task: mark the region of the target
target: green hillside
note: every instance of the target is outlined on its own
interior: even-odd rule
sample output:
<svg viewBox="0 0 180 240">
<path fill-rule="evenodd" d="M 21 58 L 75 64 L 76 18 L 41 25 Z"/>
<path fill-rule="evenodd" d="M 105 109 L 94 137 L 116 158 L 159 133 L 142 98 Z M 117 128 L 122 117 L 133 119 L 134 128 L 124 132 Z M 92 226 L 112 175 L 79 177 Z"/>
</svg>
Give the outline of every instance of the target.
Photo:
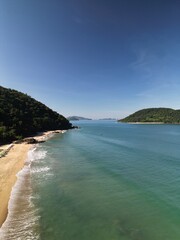
<svg viewBox="0 0 180 240">
<path fill-rule="evenodd" d="M 150 108 L 146 109 L 143 109 L 134 113 L 123 119 L 117 121 L 124 122 L 140 122 L 144 123 L 149 122 L 153 122 L 172 123 L 180 123 L 180 110 L 175 110 L 168 108 Z"/>
<path fill-rule="evenodd" d="M 10 89 L 5 88 L 0 86 L 0 144 L 8 142 L 28 136 L 29 136 L 38 132 L 49 130 L 64 129 L 68 129 L 73 127 L 66 118 L 56 112 L 52 111 L 51 109 L 27 95 L 17 91 Z"/>
</svg>

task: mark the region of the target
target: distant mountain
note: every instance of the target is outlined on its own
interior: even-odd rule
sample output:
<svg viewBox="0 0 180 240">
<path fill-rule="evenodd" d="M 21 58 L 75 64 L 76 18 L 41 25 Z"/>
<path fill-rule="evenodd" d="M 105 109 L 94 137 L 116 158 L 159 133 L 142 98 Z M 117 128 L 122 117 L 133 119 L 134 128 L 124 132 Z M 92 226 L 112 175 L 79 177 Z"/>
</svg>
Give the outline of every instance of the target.
<svg viewBox="0 0 180 240">
<path fill-rule="evenodd" d="M 85 120 L 93 120 L 89 118 L 87 118 L 76 116 L 71 116 L 66 118 L 70 121 L 74 121 Z"/>
<path fill-rule="evenodd" d="M 15 90 L 5 88 L 0 86 L 0 144 L 8 142 L 28 136 L 29 136 L 41 131 L 52 130 L 60 129 L 60 130 L 64 129 L 68 129 L 72 128 L 72 124 L 63 116 L 52 110 L 43 104 L 39 102 L 27 95 L 22 93 Z"/>
<path fill-rule="evenodd" d="M 173 124 L 180 123 L 180 110 L 176 110 L 168 108 L 150 108 L 146 109 L 143 109 L 136 112 L 123 119 L 117 121 L 122 122 L 135 122 L 146 123 L 150 122 L 158 123 L 156 122 L 163 123 L 168 123 Z"/>
<path fill-rule="evenodd" d="M 101 118 L 103 119 L 98 119 L 101 120 L 117 120 L 114 118 Z"/>
</svg>

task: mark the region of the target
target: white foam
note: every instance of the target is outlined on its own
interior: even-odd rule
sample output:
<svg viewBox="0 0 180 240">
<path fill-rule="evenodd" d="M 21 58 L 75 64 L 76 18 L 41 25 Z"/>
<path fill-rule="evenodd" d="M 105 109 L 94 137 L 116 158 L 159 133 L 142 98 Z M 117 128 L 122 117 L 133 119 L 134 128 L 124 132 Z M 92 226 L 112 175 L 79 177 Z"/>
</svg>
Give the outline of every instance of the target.
<svg viewBox="0 0 180 240">
<path fill-rule="evenodd" d="M 68 131 L 66 130 L 62 130 L 62 134 L 66 133 Z"/>
<path fill-rule="evenodd" d="M 30 151 L 28 153 L 28 157 L 26 162 L 31 163 L 36 160 L 44 159 L 46 157 L 47 151 L 43 150 L 40 150 L 35 147 L 36 148 L 34 148 Z"/>
<path fill-rule="evenodd" d="M 47 172 L 51 169 L 48 167 L 38 167 L 40 168 L 35 168 L 30 172 L 33 173 L 38 173 Z"/>
<path fill-rule="evenodd" d="M 47 152 L 43 150 L 37 150 L 37 148 L 32 148 L 28 153 L 28 157 L 24 167 L 17 175 L 17 181 L 12 189 L 10 199 L 8 205 L 8 215 L 6 220 L 0 229 L 0 240 L 22 240 L 26 239 L 31 240 L 35 240 L 39 239 L 38 233 L 34 231 L 35 227 L 38 225 L 38 221 L 39 217 L 32 201 L 33 197 L 32 196 L 32 192 L 30 182 L 30 173 L 31 163 L 36 160 L 43 159 L 46 155 Z M 45 171 L 49 171 L 48 166 L 42 170 Z"/>
</svg>

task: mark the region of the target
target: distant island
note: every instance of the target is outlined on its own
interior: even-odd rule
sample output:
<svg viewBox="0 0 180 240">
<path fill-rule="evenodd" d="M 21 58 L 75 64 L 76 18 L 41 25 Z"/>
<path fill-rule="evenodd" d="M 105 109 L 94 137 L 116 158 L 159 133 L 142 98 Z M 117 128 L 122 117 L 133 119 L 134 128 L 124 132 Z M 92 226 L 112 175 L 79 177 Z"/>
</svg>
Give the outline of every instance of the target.
<svg viewBox="0 0 180 240">
<path fill-rule="evenodd" d="M 118 122 L 133 123 L 156 123 L 175 124 L 179 124 L 180 122 L 180 110 L 176 110 L 168 108 L 146 108 L 148 109 L 143 109 L 136 112 L 123 119 L 118 120 Z"/>
<path fill-rule="evenodd" d="M 114 118 L 101 118 L 103 119 L 98 119 L 101 120 L 118 120 Z"/>
<path fill-rule="evenodd" d="M 63 116 L 52 110 L 43 104 L 37 101 L 26 94 L 11 89 L 5 88 L 0 86 L 0 144 L 8 143 L 14 140 L 18 140 L 30 136 L 39 132 L 51 130 L 64 130 L 72 128 L 72 124 Z"/>
<path fill-rule="evenodd" d="M 71 116 L 66 118 L 70 121 L 74 121 L 85 120 L 91 120 L 93 119 L 83 117 L 75 116 Z"/>
</svg>

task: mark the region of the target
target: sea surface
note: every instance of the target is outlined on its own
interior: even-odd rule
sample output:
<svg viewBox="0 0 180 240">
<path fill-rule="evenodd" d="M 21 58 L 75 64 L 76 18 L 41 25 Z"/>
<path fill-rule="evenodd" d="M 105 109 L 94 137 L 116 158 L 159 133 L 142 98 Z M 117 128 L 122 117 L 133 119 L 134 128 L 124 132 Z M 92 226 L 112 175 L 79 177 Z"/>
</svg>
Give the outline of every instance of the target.
<svg viewBox="0 0 180 240">
<path fill-rule="evenodd" d="M 180 125 L 156 125 L 124 124 L 113 121 L 79 121 L 74 123 L 81 129 L 70 130 L 63 134 L 57 134 L 46 142 L 37 146 L 30 151 L 25 167 L 18 175 L 18 180 L 13 189 L 9 206 L 9 215 L 7 220 L 0 231 L 0 239 L 5 240 L 9 239 L 24 240 L 125 240 L 180 240 Z"/>
</svg>

